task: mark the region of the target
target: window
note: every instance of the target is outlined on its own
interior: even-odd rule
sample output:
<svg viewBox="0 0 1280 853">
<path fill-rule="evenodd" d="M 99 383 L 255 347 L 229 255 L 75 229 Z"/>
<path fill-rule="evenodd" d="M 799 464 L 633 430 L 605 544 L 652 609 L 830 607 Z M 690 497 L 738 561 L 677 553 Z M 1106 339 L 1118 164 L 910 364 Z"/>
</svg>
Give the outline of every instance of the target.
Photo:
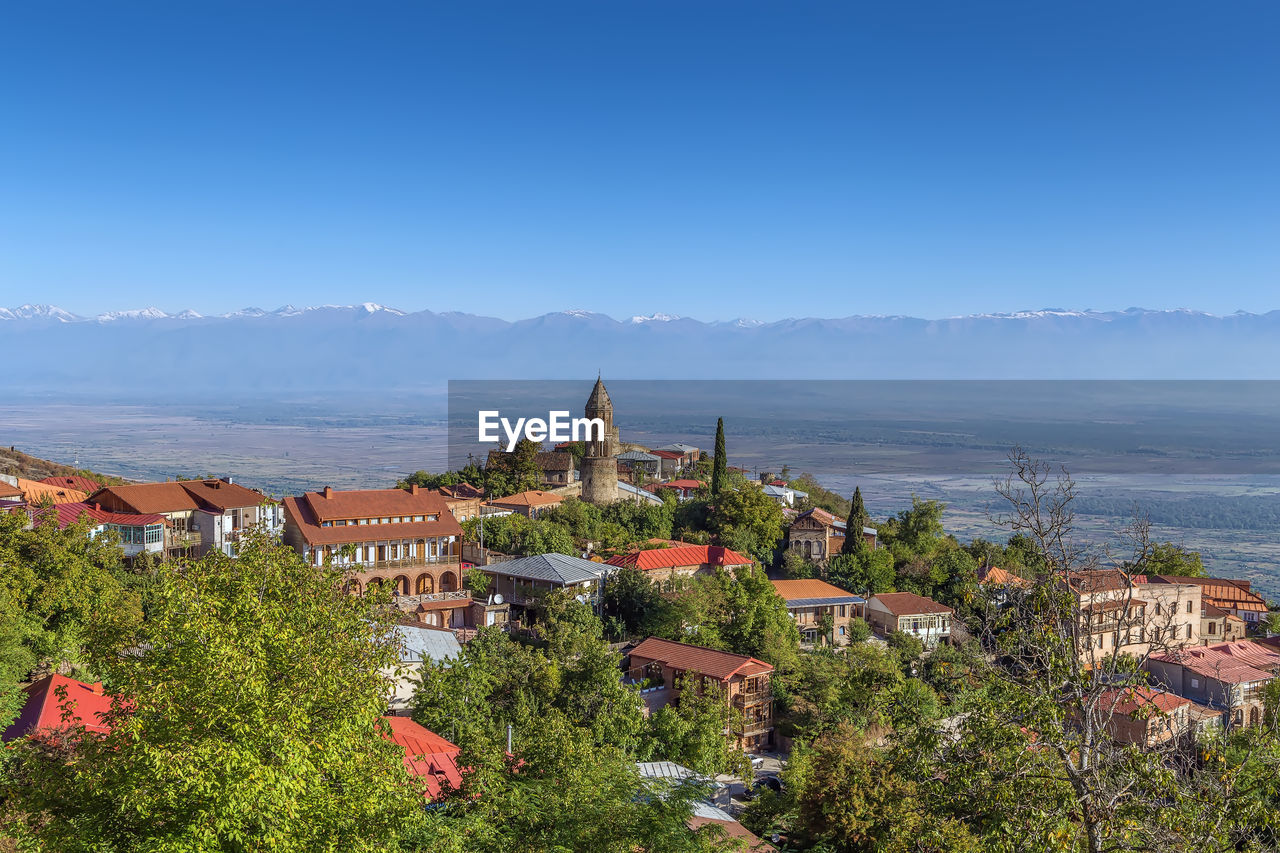
<svg viewBox="0 0 1280 853">
<path fill-rule="evenodd" d="M 1162 604 L 1157 601 L 1155 611 L 1157 615 L 1162 615 Z"/>
<path fill-rule="evenodd" d="M 1193 602 L 1189 601 L 1186 604 L 1186 611 L 1188 614 L 1192 613 L 1192 603 Z"/>
<path fill-rule="evenodd" d="M 333 522 L 326 521 L 324 523 L 323 521 L 321 526 L 326 528 L 331 527 L 333 526 Z"/>
<path fill-rule="evenodd" d="M 1186 626 L 1186 638 L 1191 640 L 1192 636 L 1192 626 L 1189 622 Z"/>
<path fill-rule="evenodd" d="M 430 522 L 434 522 L 438 521 L 438 515 L 430 515 L 425 519 Z"/>
<path fill-rule="evenodd" d="M 416 522 L 420 522 L 424 521 L 424 516 L 419 515 L 413 517 L 413 521 Z"/>
<path fill-rule="evenodd" d="M 1216 634 L 1216 623 L 1211 621 L 1208 625 L 1208 634 L 1212 635 Z"/>
<path fill-rule="evenodd" d="M 1191 678 L 1191 684 L 1192 688 L 1199 688 L 1200 684 L 1198 678 Z"/>
<path fill-rule="evenodd" d="M 389 517 L 385 517 L 381 519 L 380 523 L 385 524 L 390 523 L 391 519 Z"/>
<path fill-rule="evenodd" d="M 361 525 L 366 525 L 370 522 L 369 521 L 368 519 L 362 519 L 359 519 L 358 524 Z"/>
</svg>

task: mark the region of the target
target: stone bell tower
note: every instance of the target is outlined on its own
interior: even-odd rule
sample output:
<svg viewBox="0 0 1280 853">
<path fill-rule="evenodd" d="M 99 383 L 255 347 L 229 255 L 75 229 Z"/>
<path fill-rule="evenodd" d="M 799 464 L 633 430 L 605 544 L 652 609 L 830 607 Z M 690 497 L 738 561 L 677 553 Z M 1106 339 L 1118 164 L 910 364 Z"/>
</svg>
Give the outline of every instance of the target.
<svg viewBox="0 0 1280 853">
<path fill-rule="evenodd" d="M 586 453 L 581 461 L 581 499 L 592 504 L 606 504 L 618 500 L 617 454 L 619 445 L 618 432 L 613 423 L 613 406 L 602 380 L 599 376 L 584 409 L 585 417 L 589 419 L 599 418 L 604 424 L 604 434 L 601 440 L 592 440 L 587 443 Z"/>
</svg>

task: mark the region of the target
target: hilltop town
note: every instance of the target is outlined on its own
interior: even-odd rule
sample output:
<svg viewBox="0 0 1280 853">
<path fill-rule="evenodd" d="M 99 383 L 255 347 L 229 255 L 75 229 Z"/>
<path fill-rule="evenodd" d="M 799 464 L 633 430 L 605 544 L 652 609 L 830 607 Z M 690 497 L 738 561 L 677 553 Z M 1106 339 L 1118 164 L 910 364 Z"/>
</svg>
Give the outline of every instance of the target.
<svg viewBox="0 0 1280 853">
<path fill-rule="evenodd" d="M 0 482 L 0 792 L 0 839 L 52 849 L 222 849 L 210 839 L 243 838 L 243 848 L 451 850 L 1268 850 L 1279 846 L 1280 610 L 1241 579 L 1207 577 L 1197 554 L 1153 539 L 1141 515 L 1105 550 L 1073 537 L 1071 477 L 1011 448 L 1009 479 L 997 487 L 1007 538 L 961 542 L 946 532 L 946 506 L 923 500 L 890 517 L 785 469 L 758 475 L 731 465 L 732 427 L 720 422 L 711 448 L 631 443 L 602 378 L 582 406 L 605 430 L 591 440 L 544 446 L 527 440 L 454 472 L 421 472 L 378 490 L 315 489 L 276 498 L 227 477 L 131 484 L 10 451 Z"/>
</svg>

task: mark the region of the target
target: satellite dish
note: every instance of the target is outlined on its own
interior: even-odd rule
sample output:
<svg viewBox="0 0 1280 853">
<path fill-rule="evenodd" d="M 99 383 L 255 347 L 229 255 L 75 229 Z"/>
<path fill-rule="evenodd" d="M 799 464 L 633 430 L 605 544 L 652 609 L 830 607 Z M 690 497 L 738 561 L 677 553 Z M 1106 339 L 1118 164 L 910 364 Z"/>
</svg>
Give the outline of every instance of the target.
<svg viewBox="0 0 1280 853">
<path fill-rule="evenodd" d="M 495 594 L 493 597 L 493 603 L 496 605 L 501 605 L 504 601 L 504 597 L 500 594 Z"/>
<path fill-rule="evenodd" d="M 588 599 L 587 595 L 580 594 L 575 597 L 579 603 L 586 603 Z"/>
</svg>

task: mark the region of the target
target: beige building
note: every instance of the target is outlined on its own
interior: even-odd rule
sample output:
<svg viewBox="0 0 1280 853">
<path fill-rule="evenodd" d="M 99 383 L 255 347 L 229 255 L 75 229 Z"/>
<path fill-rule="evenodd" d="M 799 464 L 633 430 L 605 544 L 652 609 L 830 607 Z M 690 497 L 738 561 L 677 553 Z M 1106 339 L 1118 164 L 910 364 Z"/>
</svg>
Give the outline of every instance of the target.
<svg viewBox="0 0 1280 853">
<path fill-rule="evenodd" d="M 803 641 L 807 643 L 828 642 L 838 646 L 848 645 L 850 641 L 850 624 L 862 615 L 865 599 L 833 585 L 817 579 L 772 580 L 776 591 L 785 601 L 788 612 L 795 620 Z M 825 634 L 822 624 L 826 616 L 830 619 L 830 635 Z"/>
<path fill-rule="evenodd" d="M 904 592 L 875 594 L 865 605 L 867 621 L 877 633 L 884 634 L 897 631 L 917 637 L 929 648 L 947 640 L 951 633 L 954 611 L 949 607 L 926 597 Z"/>
<path fill-rule="evenodd" d="M 1195 584 L 1141 583 L 1142 577 L 1133 578 L 1118 569 L 1068 573 L 1062 581 L 1065 588 L 1075 595 L 1080 618 L 1082 655 L 1110 655 L 1117 652 L 1137 656 L 1199 644 L 1201 617 L 1201 588 Z"/>
</svg>

